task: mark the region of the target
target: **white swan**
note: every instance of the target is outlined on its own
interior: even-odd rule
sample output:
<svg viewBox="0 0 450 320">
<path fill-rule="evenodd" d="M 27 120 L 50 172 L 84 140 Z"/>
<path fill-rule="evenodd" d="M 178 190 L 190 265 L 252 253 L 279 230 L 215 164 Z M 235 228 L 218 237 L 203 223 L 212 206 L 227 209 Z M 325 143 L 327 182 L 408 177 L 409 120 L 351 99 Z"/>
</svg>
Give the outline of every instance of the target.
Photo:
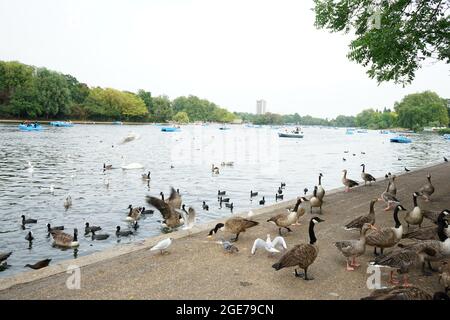
<svg viewBox="0 0 450 320">
<path fill-rule="evenodd" d="M 138 163 L 131 163 L 127 165 L 123 165 L 120 167 L 124 170 L 131 170 L 138 169 L 142 169 L 145 167 L 142 164 Z"/>
</svg>

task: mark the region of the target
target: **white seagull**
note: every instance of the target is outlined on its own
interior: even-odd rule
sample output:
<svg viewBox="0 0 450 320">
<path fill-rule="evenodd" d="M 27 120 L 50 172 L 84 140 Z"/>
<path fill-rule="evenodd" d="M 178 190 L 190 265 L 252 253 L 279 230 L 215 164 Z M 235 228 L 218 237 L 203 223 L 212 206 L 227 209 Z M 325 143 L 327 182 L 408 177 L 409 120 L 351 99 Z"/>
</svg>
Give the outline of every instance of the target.
<svg viewBox="0 0 450 320">
<path fill-rule="evenodd" d="M 189 207 L 187 215 L 186 212 L 183 210 L 181 210 L 182 219 L 184 223 L 183 230 L 188 230 L 193 228 L 195 224 L 195 218 L 196 214 L 195 210 L 191 207 Z"/>
<path fill-rule="evenodd" d="M 168 238 L 159 242 L 149 250 L 151 251 L 155 251 L 160 250 L 161 254 L 163 254 L 163 251 L 167 249 L 172 244 L 173 238 Z"/>
<path fill-rule="evenodd" d="M 281 252 L 275 247 L 279 245 L 280 245 L 284 248 L 282 249 L 287 249 L 287 246 L 283 237 L 279 236 L 275 237 L 273 241 L 271 241 L 270 234 L 267 234 L 267 238 L 266 241 L 262 240 L 263 239 L 257 238 L 255 241 L 252 248 L 251 253 L 254 254 L 258 248 L 263 248 L 267 251 L 271 253 L 277 253 Z"/>
</svg>

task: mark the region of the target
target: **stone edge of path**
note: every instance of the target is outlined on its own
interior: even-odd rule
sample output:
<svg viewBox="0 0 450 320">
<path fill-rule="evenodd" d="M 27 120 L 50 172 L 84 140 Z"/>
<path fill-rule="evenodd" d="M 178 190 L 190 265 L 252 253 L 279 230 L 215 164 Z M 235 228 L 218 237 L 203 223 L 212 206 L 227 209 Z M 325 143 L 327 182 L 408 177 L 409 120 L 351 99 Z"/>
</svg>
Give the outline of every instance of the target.
<svg viewBox="0 0 450 320">
<path fill-rule="evenodd" d="M 46 278 L 63 273 L 70 272 L 71 267 L 84 267 L 124 255 L 143 250 L 148 250 L 160 241 L 170 236 L 172 239 L 178 239 L 208 231 L 214 227 L 218 222 L 222 222 L 229 217 L 218 219 L 199 225 L 194 226 L 191 230 L 181 230 L 168 234 L 164 234 L 148 238 L 136 243 L 118 245 L 99 252 L 94 253 L 74 259 L 65 260 L 39 270 L 33 270 L 19 273 L 10 277 L 0 278 L 0 291 L 8 289 L 14 286 L 28 283 Z M 265 214 L 288 208 L 294 206 L 296 199 L 283 201 L 269 206 L 256 209 L 252 209 L 253 214 L 249 219 Z M 392 173 L 398 176 L 414 173 L 431 169 L 442 164 L 443 163 L 429 163 L 428 165 L 409 172 L 402 172 Z M 328 195 L 344 191 L 345 187 L 341 187 L 326 191 Z M 233 216 L 247 217 L 248 211 L 235 214 Z M 386 180 L 384 176 L 377 178 L 377 182 Z M 353 189 L 364 187 L 362 183 L 361 185 Z"/>
</svg>

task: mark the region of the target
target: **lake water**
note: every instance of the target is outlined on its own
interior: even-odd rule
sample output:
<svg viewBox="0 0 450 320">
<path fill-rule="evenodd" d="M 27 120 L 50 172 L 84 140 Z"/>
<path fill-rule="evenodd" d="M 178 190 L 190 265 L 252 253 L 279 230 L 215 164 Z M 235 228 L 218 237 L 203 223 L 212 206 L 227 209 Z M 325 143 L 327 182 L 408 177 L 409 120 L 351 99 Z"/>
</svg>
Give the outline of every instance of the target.
<svg viewBox="0 0 450 320">
<path fill-rule="evenodd" d="M 130 126 L 90 125 L 76 125 L 72 128 L 54 128 L 46 126 L 43 132 L 19 132 L 16 125 L 0 125 L 0 252 L 14 251 L 8 262 L 11 267 L 0 273 L 0 278 L 26 270 L 23 266 L 49 257 L 54 262 L 99 251 L 119 243 L 114 233 L 117 225 L 127 230 L 128 225 L 124 220 L 128 212 L 128 205 L 145 206 L 145 195 L 158 196 L 162 190 L 168 197 L 171 185 L 179 189 L 185 204 L 197 210 L 197 223 L 230 216 L 230 209 L 220 209 L 217 200 L 217 190 L 225 190 L 234 204 L 234 212 L 240 212 L 259 207 L 259 200 L 265 195 L 267 205 L 275 202 L 275 194 L 281 181 L 286 183 L 284 199 L 291 199 L 303 193 L 305 186 L 312 190 L 320 171 L 324 176 L 322 183 L 327 190 L 341 186 L 342 169 L 348 169 L 350 178 L 360 180 L 361 163 L 366 163 L 366 171 L 379 178 L 389 171 L 394 172 L 402 171 L 404 166 L 413 169 L 441 160 L 443 155 L 448 155 L 449 142 L 434 134 L 412 135 L 412 144 L 394 144 L 389 142 L 390 135 L 381 134 L 377 131 L 347 135 L 343 129 L 304 127 L 304 139 L 277 138 L 277 129 L 268 127 L 252 128 L 241 126 L 230 126 L 230 130 L 219 130 L 219 126 L 182 126 L 180 133 L 161 133 L 161 127 L 153 125 Z M 49 221 L 53 225 L 64 225 L 67 233 L 72 233 L 74 226 L 80 230 L 80 244 L 78 250 L 63 250 L 52 247 L 52 240 L 46 232 L 46 225 Z M 122 239 L 121 243 L 141 240 L 161 233 L 160 214 L 156 211 L 154 215 L 140 219 L 138 233 L 129 239 Z M 111 235 L 107 241 L 93 241 L 88 237 L 83 237 L 85 222 L 100 226 Z M 20 218 L 22 214 L 39 220 L 37 224 L 21 229 Z M 139 162 L 146 168 L 142 170 L 122 171 L 120 165 Z M 119 144 L 131 131 L 140 137 L 126 144 Z M 35 239 L 30 249 L 24 238 L 29 230 L 33 231 Z M 140 178 L 147 170 L 151 171 L 151 181 L 148 185 Z M 73 206 L 66 211 L 63 204 L 69 194 L 73 200 Z M 111 164 L 118 169 L 102 172 L 103 163 Z M 219 176 L 211 173 L 212 162 L 220 168 Z M 234 161 L 234 167 L 220 167 L 222 161 Z M 259 195 L 250 202 L 249 190 L 258 191 Z M 202 201 L 206 201 L 210 211 L 202 211 Z M 34 168 L 32 173 L 27 171 L 28 160 Z M 47 189 L 54 184 L 54 194 Z M 109 180 L 109 187 L 104 183 Z"/>
</svg>

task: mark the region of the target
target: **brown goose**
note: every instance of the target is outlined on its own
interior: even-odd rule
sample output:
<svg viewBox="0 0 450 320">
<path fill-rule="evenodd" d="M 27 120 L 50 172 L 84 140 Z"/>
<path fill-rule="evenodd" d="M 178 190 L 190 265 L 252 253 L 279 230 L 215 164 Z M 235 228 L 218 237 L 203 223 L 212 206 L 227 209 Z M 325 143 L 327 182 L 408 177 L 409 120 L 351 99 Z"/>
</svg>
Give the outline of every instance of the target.
<svg viewBox="0 0 450 320">
<path fill-rule="evenodd" d="M 353 180 L 347 178 L 347 170 L 343 170 L 343 175 L 342 182 L 346 188 L 345 191 L 346 192 L 348 192 L 350 189 L 351 188 L 359 185 L 359 183 Z"/>
<path fill-rule="evenodd" d="M 321 184 L 321 179 L 323 176 L 321 172 L 319 175 L 318 188 L 317 192 L 317 196 L 319 199 L 319 200 L 323 201 L 323 199 L 325 195 L 325 190 Z"/>
<path fill-rule="evenodd" d="M 167 200 L 166 202 L 171 206 L 176 209 L 181 209 L 182 201 L 182 199 L 179 193 L 172 187 L 170 196 Z"/>
<path fill-rule="evenodd" d="M 361 164 L 362 168 L 361 177 L 363 179 L 364 183 L 365 186 L 368 181 L 370 185 L 371 183 L 372 182 L 377 180 L 370 174 L 365 172 L 365 164 Z"/>
<path fill-rule="evenodd" d="M 390 172 L 388 176 L 390 184 L 388 188 L 388 192 L 395 197 L 397 193 L 397 190 L 395 182 L 396 176 L 397 175 L 391 175 Z"/>
<path fill-rule="evenodd" d="M 366 215 L 360 216 L 351 221 L 345 225 L 345 229 L 348 230 L 360 230 L 366 222 L 367 223 L 374 225 L 375 223 L 375 216 L 374 205 L 379 200 L 375 198 L 371 200 L 370 204 L 369 213 Z"/>
<path fill-rule="evenodd" d="M 146 201 L 151 205 L 155 207 L 162 215 L 164 220 L 163 222 L 167 227 L 171 228 L 175 228 L 179 226 L 183 223 L 180 218 L 181 214 L 181 213 L 177 212 L 175 208 L 171 205 L 163 200 L 160 199 L 152 196 L 147 196 Z"/>
<path fill-rule="evenodd" d="M 239 234 L 246 231 L 247 229 L 255 226 L 259 224 L 258 222 L 246 219 L 239 217 L 234 217 L 236 218 L 231 218 L 227 220 L 226 220 L 225 224 L 221 223 L 217 224 L 214 229 L 210 230 L 208 237 L 213 237 L 211 236 L 219 231 L 219 230 L 227 232 L 234 234 L 236 234 L 236 238 L 229 240 L 233 242 L 234 242 L 238 240 Z"/>
<path fill-rule="evenodd" d="M 420 194 L 416 192 L 414 193 L 413 194 L 413 200 L 414 206 L 413 210 L 408 212 L 405 217 L 405 221 L 407 222 L 408 228 L 408 230 L 410 225 L 419 225 L 420 228 L 423 221 L 424 216 L 422 210 L 418 205 L 417 202 L 417 198 Z"/>
<path fill-rule="evenodd" d="M 374 247 L 374 254 L 377 255 L 377 247 L 381 249 L 381 254 L 383 254 L 384 248 L 392 247 L 400 241 L 402 237 L 403 233 L 403 227 L 398 218 L 398 214 L 400 210 L 405 211 L 407 210 L 401 205 L 399 205 L 395 208 L 393 216 L 395 223 L 395 227 L 382 228 L 376 231 L 374 231 L 367 235 L 366 240 L 366 244 Z"/>
<path fill-rule="evenodd" d="M 426 201 L 429 201 L 432 194 L 434 193 L 435 189 L 431 182 L 431 175 L 429 174 L 428 173 L 427 178 L 428 182 L 419 189 L 419 191 L 420 195 L 424 197 Z"/>
<path fill-rule="evenodd" d="M 381 200 L 385 202 L 387 206 L 384 210 L 384 211 L 388 211 L 393 208 L 394 208 L 401 203 L 400 202 L 393 194 L 392 195 L 389 191 L 391 184 L 391 182 L 389 181 L 385 191 L 381 194 L 381 196 L 379 200 Z"/>
<path fill-rule="evenodd" d="M 349 271 L 353 271 L 355 267 L 359 267 L 360 265 L 356 263 L 356 257 L 360 256 L 365 253 L 366 245 L 366 233 L 370 230 L 378 230 L 374 226 L 366 222 L 362 227 L 359 240 L 350 240 L 335 242 L 334 244 L 339 251 L 345 256 L 347 261 L 346 270 Z M 353 260 L 350 263 L 350 258 Z"/>
<path fill-rule="evenodd" d="M 370 296 L 362 298 L 361 300 L 432 300 L 433 298 L 431 295 L 422 289 L 414 286 L 397 286 L 383 289 L 378 289 L 372 292 Z"/>
<path fill-rule="evenodd" d="M 28 267 L 35 270 L 43 268 L 48 266 L 51 260 L 52 259 L 47 259 L 43 260 L 31 265 L 30 264 L 26 264 L 25 267 Z"/>
<path fill-rule="evenodd" d="M 310 265 L 313 264 L 318 254 L 319 250 L 316 244 L 317 240 L 315 235 L 314 228 L 315 224 L 325 221 L 317 217 L 313 217 L 310 221 L 309 230 L 310 242 L 309 244 L 303 243 L 295 246 L 284 254 L 277 263 L 273 264 L 272 267 L 277 271 L 283 268 L 290 267 L 298 267 L 304 270 L 304 274 L 298 273 L 296 268 L 295 271 L 295 277 L 301 277 L 305 280 L 313 280 L 313 277 L 308 277 L 307 272 Z"/>
<path fill-rule="evenodd" d="M 303 216 L 305 212 L 304 208 L 300 206 L 303 202 L 303 197 L 299 198 L 298 198 L 295 206 L 292 211 L 284 213 L 281 213 L 274 216 L 266 221 L 274 224 L 279 227 L 279 233 L 280 237 L 282 235 L 281 230 L 283 228 L 287 229 L 289 233 L 293 231 L 289 228 L 289 227 L 297 222 L 301 216 Z"/>
<path fill-rule="evenodd" d="M 78 231 L 75 227 L 73 236 L 70 235 L 61 231 L 52 231 L 51 234 L 53 238 L 55 247 L 56 246 L 66 248 L 74 247 L 78 247 L 79 245 L 78 238 Z"/>
<path fill-rule="evenodd" d="M 321 210 L 318 212 L 322 213 L 322 200 L 317 196 L 317 192 L 318 188 L 316 185 L 314 188 L 313 195 L 310 199 L 309 201 L 310 203 L 310 212 L 312 215 L 312 211 L 313 207 L 318 208 Z"/>
</svg>

